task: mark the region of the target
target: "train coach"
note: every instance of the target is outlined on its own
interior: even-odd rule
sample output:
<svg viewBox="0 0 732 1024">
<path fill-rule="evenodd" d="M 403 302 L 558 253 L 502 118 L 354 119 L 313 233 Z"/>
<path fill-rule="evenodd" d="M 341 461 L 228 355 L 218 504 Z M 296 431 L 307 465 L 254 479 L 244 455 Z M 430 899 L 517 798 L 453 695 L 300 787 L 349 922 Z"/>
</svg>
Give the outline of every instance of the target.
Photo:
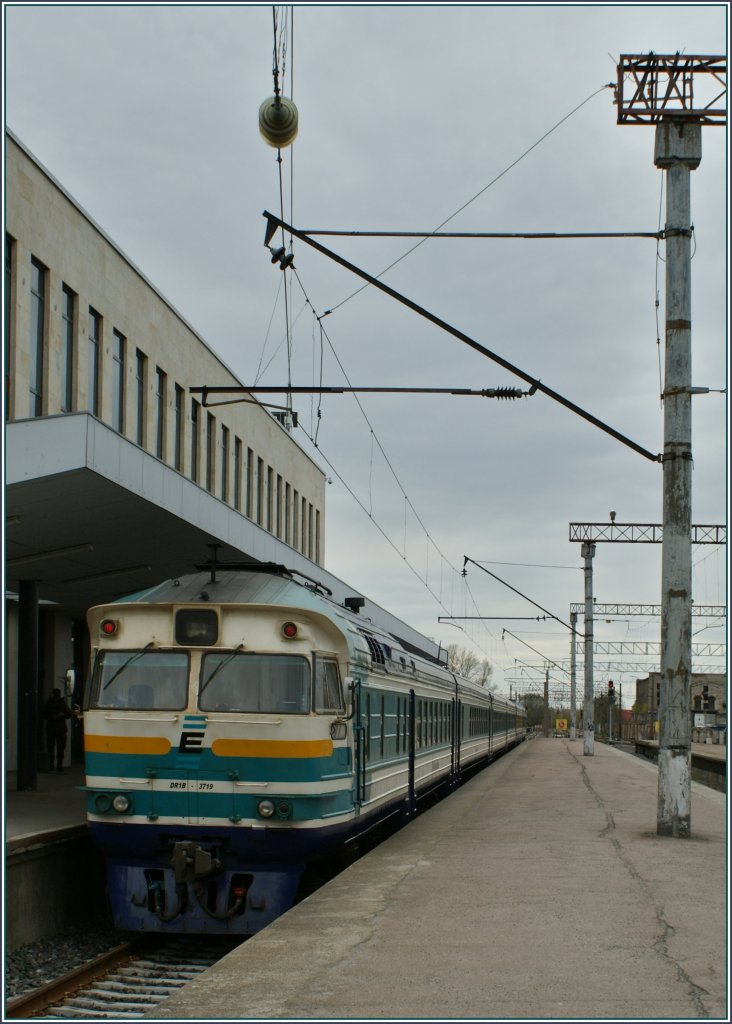
<svg viewBox="0 0 732 1024">
<path fill-rule="evenodd" d="M 87 816 L 91 835 L 106 859 L 109 897 L 116 927 L 130 931 L 254 934 L 293 905 L 305 867 L 348 849 L 390 819 L 408 820 L 430 796 L 447 793 L 467 775 L 525 738 L 525 709 L 463 679 L 378 628 L 353 605 L 339 606 L 313 581 L 298 582 L 282 565 L 248 565 L 199 571 L 88 612 L 93 662 L 84 711 Z"/>
</svg>

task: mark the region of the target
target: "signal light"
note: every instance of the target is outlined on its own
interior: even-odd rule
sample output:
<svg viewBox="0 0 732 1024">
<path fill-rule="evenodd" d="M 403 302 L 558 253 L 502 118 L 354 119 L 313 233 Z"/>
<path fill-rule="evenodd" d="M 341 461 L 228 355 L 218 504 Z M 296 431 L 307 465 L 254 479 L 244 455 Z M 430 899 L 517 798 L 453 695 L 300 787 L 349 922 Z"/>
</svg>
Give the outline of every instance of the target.
<svg viewBox="0 0 732 1024">
<path fill-rule="evenodd" d="M 291 622 L 285 622 L 282 627 L 282 632 L 285 637 L 289 639 L 294 639 L 298 633 L 298 629 L 296 623 L 289 621 Z"/>
<path fill-rule="evenodd" d="M 615 690 L 613 681 L 608 681 L 608 700 L 611 704 L 615 702 Z"/>
<path fill-rule="evenodd" d="M 106 619 L 100 623 L 100 630 L 103 635 L 112 635 L 117 632 L 118 624 L 116 620 Z"/>
</svg>

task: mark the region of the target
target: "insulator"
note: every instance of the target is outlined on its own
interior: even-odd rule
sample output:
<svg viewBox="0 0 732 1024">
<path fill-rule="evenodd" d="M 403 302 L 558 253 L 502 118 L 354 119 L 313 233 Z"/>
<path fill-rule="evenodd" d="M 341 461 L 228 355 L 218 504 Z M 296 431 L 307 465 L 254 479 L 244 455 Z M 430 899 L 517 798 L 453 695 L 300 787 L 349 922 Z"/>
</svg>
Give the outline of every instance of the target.
<svg viewBox="0 0 732 1024">
<path fill-rule="evenodd" d="M 259 124 L 260 132 L 266 143 L 275 148 L 285 148 L 293 142 L 298 132 L 298 112 L 294 103 L 286 97 L 272 96 L 265 100 L 259 108 Z"/>
<path fill-rule="evenodd" d="M 270 247 L 271 257 L 271 261 L 273 264 L 280 261 L 284 257 L 286 250 L 284 246 L 282 246 L 276 249 Z"/>
<path fill-rule="evenodd" d="M 500 388 L 490 389 L 482 393 L 487 397 L 493 397 L 499 399 L 514 399 L 523 397 L 524 393 L 520 388 L 510 387 L 498 387 Z"/>
</svg>

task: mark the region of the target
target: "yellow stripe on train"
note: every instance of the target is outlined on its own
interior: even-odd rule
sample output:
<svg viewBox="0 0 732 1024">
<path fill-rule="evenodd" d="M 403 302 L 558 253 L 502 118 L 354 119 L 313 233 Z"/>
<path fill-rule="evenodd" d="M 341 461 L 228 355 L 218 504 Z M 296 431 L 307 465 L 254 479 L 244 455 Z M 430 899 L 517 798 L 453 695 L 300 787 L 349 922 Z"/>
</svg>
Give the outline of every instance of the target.
<svg viewBox="0 0 732 1024">
<path fill-rule="evenodd" d="M 331 757 L 333 752 L 333 742 L 328 739 L 302 741 L 274 740 L 260 740 L 216 739 L 212 744 L 211 750 L 215 755 L 223 757 L 276 758 L 306 758 Z"/>
<path fill-rule="evenodd" d="M 138 737 L 114 736 L 87 734 L 84 738 L 84 747 L 86 752 L 91 753 L 122 754 L 153 755 L 167 755 L 171 749 L 171 742 L 165 737 Z"/>
</svg>

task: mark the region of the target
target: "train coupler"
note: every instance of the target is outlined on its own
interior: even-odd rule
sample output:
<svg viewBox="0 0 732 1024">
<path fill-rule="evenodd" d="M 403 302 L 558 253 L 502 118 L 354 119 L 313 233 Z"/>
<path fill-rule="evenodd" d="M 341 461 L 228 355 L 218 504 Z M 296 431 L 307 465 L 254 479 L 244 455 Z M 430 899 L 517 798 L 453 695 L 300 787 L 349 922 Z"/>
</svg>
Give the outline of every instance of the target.
<svg viewBox="0 0 732 1024">
<path fill-rule="evenodd" d="M 170 862 L 174 872 L 176 884 L 181 884 L 209 877 L 221 870 L 221 862 L 210 853 L 191 841 L 174 843 Z"/>
</svg>

